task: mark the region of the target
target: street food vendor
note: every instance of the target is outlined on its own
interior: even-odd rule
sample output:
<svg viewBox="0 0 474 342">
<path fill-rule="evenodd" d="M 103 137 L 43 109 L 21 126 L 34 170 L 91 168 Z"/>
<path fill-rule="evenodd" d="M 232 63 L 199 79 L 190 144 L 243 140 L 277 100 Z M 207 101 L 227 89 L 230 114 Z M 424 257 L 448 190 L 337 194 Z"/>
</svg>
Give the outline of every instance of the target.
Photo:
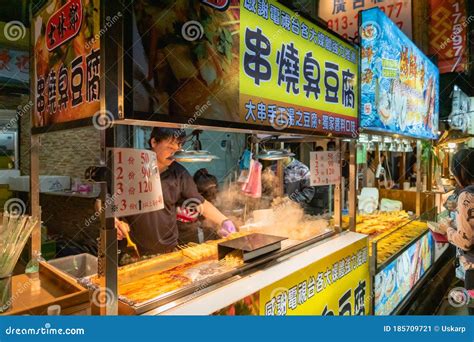
<svg viewBox="0 0 474 342">
<path fill-rule="evenodd" d="M 116 220 L 116 224 L 118 239 L 122 240 L 128 231 L 132 240 L 137 244 L 140 254 L 147 255 L 172 252 L 178 244 L 177 208 L 178 203 L 188 203 L 204 217 L 218 227 L 216 230 L 219 236 L 225 236 L 236 231 L 234 224 L 200 194 L 192 177 L 185 168 L 173 159 L 174 154 L 181 149 L 186 137 L 184 130 L 168 128 L 153 128 L 149 142 L 151 149 L 156 153 L 158 167 L 160 174 L 164 203 L 164 208 L 156 211 L 124 217 L 124 221 Z"/>
</svg>

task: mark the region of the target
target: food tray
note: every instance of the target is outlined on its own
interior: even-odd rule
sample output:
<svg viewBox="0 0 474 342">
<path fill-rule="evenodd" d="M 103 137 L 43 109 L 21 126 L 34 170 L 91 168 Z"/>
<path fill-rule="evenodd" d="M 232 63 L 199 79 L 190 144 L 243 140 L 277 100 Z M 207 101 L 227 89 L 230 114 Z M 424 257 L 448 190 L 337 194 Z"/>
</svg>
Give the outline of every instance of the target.
<svg viewBox="0 0 474 342">
<path fill-rule="evenodd" d="M 288 238 L 256 233 L 255 233 L 224 242 L 218 244 L 218 256 L 219 260 L 223 259 L 228 254 L 237 251 L 242 258 L 244 262 L 246 262 L 261 256 L 281 249 L 281 242 Z"/>
<path fill-rule="evenodd" d="M 34 280 L 30 279 L 29 275 L 23 274 L 12 277 L 12 308 L 1 315 L 22 315 L 26 314 L 33 315 L 46 315 L 48 306 L 53 305 L 61 305 L 61 315 L 73 314 L 81 311 L 86 310 L 90 307 L 88 291 L 77 283 L 71 278 L 57 271 L 50 265 L 41 261 L 39 271 L 39 284 Z"/>
</svg>

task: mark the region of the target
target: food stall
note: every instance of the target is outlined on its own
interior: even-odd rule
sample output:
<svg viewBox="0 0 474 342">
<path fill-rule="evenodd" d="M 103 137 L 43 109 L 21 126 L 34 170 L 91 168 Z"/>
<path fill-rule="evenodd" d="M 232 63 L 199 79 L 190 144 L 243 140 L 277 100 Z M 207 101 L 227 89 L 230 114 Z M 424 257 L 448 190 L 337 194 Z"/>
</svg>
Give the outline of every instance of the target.
<svg viewBox="0 0 474 342">
<path fill-rule="evenodd" d="M 435 241 L 428 228 L 428 220 L 435 221 L 437 212 L 431 197 L 431 150 L 432 140 L 438 137 L 438 120 L 439 70 L 400 30 L 379 8 L 360 12 L 361 50 L 361 127 L 363 131 L 359 140 L 360 153 L 364 155 L 365 163 L 360 169 L 373 174 L 370 182 L 363 178 L 359 199 L 356 231 L 369 234 L 371 267 L 374 287 L 373 310 L 375 315 L 397 314 L 401 311 L 434 270 L 435 254 Z"/>
<path fill-rule="evenodd" d="M 187 1 L 153 4 L 140 0 L 125 9 L 118 3 L 95 0 L 74 0 L 63 5 L 61 1 L 51 0 L 33 13 L 32 44 L 35 48 L 32 77 L 34 103 L 31 160 L 31 215 L 40 222 L 41 214 L 38 186 L 40 138 L 59 131 L 91 126 L 100 137 L 99 165 L 87 165 L 87 178 L 99 192 L 94 200 L 95 213 L 85 222 L 100 221 L 97 274 L 79 279 L 78 283 L 89 289 L 92 313 L 108 315 L 125 314 L 245 314 L 280 315 L 304 314 L 331 315 L 370 314 L 370 284 L 367 235 L 349 230 L 342 232 L 341 147 L 344 138 L 349 146 L 349 173 L 355 176 L 355 139 L 358 133 L 358 51 L 356 47 L 277 2 L 199 1 L 191 7 Z M 162 209 L 164 201 L 154 152 L 145 149 L 134 139 L 144 127 L 166 127 L 180 129 L 195 140 L 175 160 L 210 162 L 215 158 L 198 140 L 202 132 L 227 132 L 243 135 L 244 148 L 250 150 L 252 163 L 261 169 L 263 162 L 273 162 L 275 179 L 268 205 L 248 199 L 243 207 L 232 208 L 241 231 L 225 238 L 180 246 L 171 253 L 147 256 L 134 263 L 119 267 L 115 219 Z M 301 149 L 299 158 L 308 160 L 311 186 L 333 186 L 333 210 L 327 215 L 310 216 L 289 197 L 284 198 L 284 160 L 296 156 L 285 148 L 285 139 L 313 145 L 320 139 L 334 140 L 335 150 L 316 152 Z M 239 197 L 230 191 L 235 182 L 221 192 L 228 202 L 241 197 L 243 191 L 257 198 L 261 197 L 258 189 L 239 184 Z M 355 218 L 355 184 L 350 181 L 347 201 L 350 217 Z M 38 224 L 33 231 L 32 253 L 40 251 L 40 230 Z M 66 32 L 58 32 L 65 18 L 64 13 L 70 13 Z M 158 20 L 165 10 L 168 20 Z M 348 224 L 354 231 L 355 221 L 349 220 Z"/>
</svg>

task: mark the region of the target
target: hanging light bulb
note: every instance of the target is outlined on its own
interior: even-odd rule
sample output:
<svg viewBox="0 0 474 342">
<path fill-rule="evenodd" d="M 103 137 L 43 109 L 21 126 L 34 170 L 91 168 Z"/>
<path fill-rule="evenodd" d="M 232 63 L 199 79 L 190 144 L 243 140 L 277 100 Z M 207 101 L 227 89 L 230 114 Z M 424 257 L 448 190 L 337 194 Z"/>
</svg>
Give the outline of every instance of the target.
<svg viewBox="0 0 474 342">
<path fill-rule="evenodd" d="M 397 152 L 404 152 L 405 150 L 403 143 L 400 142 L 397 147 Z"/>
<path fill-rule="evenodd" d="M 397 152 L 397 144 L 394 142 L 393 141 L 390 145 L 389 150 L 391 152 Z"/>
<path fill-rule="evenodd" d="M 383 138 L 382 140 L 379 144 L 379 151 L 383 152 L 387 151 L 387 146 L 384 141 Z"/>
<path fill-rule="evenodd" d="M 369 142 L 367 149 L 368 152 L 372 152 L 375 151 L 375 146 L 373 142 Z"/>
</svg>

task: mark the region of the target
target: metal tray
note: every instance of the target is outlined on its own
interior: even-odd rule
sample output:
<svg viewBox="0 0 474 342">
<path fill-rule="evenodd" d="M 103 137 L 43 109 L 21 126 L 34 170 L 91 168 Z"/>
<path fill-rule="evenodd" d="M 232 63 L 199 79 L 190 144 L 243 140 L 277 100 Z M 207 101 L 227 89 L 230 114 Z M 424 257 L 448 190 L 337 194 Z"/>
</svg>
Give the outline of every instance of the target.
<svg viewBox="0 0 474 342">
<path fill-rule="evenodd" d="M 218 244 L 218 256 L 219 260 L 224 258 L 228 254 L 237 251 L 242 258 L 244 263 L 261 256 L 281 249 L 281 241 L 285 240 L 288 238 L 258 233 L 254 233 L 245 236 L 223 242 Z"/>
</svg>

